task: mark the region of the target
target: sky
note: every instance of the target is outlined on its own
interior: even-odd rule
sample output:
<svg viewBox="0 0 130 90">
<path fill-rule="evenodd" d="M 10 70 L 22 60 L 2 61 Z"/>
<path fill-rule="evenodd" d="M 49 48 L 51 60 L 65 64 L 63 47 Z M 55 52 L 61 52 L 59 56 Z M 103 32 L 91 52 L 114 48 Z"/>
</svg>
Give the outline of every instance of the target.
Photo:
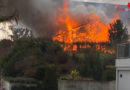
<svg viewBox="0 0 130 90">
<path fill-rule="evenodd" d="M 74 1 L 79 1 L 92 2 L 105 3 L 111 3 L 116 4 L 127 5 L 128 3 L 129 1 L 130 3 L 130 0 L 71 0 Z"/>
</svg>

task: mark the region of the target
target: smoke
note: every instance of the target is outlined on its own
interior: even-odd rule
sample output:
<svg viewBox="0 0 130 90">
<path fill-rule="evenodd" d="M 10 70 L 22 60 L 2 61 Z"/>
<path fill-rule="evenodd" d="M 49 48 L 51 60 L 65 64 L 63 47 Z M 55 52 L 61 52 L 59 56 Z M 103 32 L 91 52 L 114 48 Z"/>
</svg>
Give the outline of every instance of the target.
<svg viewBox="0 0 130 90">
<path fill-rule="evenodd" d="M 65 0 L 9 0 L 9 5 L 10 9 L 12 9 L 17 10 L 20 16 L 20 19 L 24 24 L 32 29 L 35 35 L 35 36 L 42 37 L 51 38 L 51 36 L 53 36 L 57 30 L 53 26 L 56 21 L 56 18 L 55 20 L 54 16 L 57 12 L 58 8 L 63 5 L 63 1 Z M 76 16 L 80 16 L 81 14 L 83 18 L 87 17 L 89 13 L 95 13 L 101 17 L 102 17 L 102 20 L 107 23 L 108 22 L 111 20 L 109 16 L 109 14 L 107 14 L 108 10 L 106 6 L 97 6 L 90 4 L 91 5 L 86 5 L 83 3 L 72 3 L 71 1 L 70 5 L 70 9 L 69 7 L 70 12 L 74 14 Z M 110 16 L 112 16 L 111 14 Z M 110 14 L 110 11 L 109 12 Z"/>
<path fill-rule="evenodd" d="M 61 4 L 62 6 L 62 0 L 9 0 L 9 7 L 15 10 L 17 10 L 20 16 L 20 20 L 25 24 L 30 27 L 33 31 L 35 35 L 36 36 L 45 37 L 49 37 L 53 35 L 55 30 L 54 31 L 53 25 L 53 21 L 55 21 L 53 17 L 56 12 L 58 7 L 60 7 Z"/>
<path fill-rule="evenodd" d="M 104 23 L 110 23 L 111 19 L 115 16 L 116 10 L 115 12 L 115 7 L 108 4 L 103 4 L 105 5 L 101 4 L 92 3 L 88 3 L 80 2 L 82 3 L 78 2 L 74 2 L 76 3 L 71 3 L 70 11 L 72 12 L 77 16 L 83 15 L 81 16 L 85 18 L 87 17 L 87 16 L 94 13 L 97 14 Z"/>
</svg>

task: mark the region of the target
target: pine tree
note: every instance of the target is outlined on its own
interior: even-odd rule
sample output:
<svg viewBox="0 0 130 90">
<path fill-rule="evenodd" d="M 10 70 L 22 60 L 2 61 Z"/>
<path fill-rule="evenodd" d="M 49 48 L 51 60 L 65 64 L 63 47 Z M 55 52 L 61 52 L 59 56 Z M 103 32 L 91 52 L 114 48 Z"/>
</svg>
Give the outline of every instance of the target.
<svg viewBox="0 0 130 90">
<path fill-rule="evenodd" d="M 128 39 L 128 32 L 126 27 L 124 26 L 122 21 L 121 20 L 117 20 L 115 23 L 110 25 L 111 27 L 109 31 L 109 35 L 110 33 L 109 37 L 112 45 L 114 45 L 114 46 L 119 43 L 126 42 Z"/>
</svg>

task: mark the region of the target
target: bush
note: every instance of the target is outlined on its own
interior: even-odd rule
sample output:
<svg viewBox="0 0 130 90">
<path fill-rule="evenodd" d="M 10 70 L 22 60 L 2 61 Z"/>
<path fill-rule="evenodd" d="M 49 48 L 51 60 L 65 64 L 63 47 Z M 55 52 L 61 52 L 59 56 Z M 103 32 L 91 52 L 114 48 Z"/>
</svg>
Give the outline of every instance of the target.
<svg viewBox="0 0 130 90">
<path fill-rule="evenodd" d="M 79 72 L 77 70 L 73 70 L 71 73 L 71 74 L 72 79 L 74 79 L 79 76 Z"/>
<path fill-rule="evenodd" d="M 83 60 L 83 65 L 82 63 L 81 67 L 79 71 L 81 76 L 84 77 L 92 77 L 92 68 L 90 66 L 90 60 L 88 56 L 86 56 L 84 62 Z"/>
<path fill-rule="evenodd" d="M 93 78 L 93 79 L 98 81 L 103 80 L 103 76 L 104 78 L 103 73 L 103 66 L 101 58 L 100 60 L 100 56 L 99 52 L 95 51 L 89 51 L 87 55 L 86 54 L 85 59 L 83 63 L 83 64 L 80 69 L 80 75 L 84 77 L 88 77 Z"/>
<path fill-rule="evenodd" d="M 20 39 L 14 43 L 14 44 L 11 49 L 0 61 L 0 65 L 2 69 L 2 73 L 0 73 L 4 76 L 19 77 L 33 77 L 41 80 L 41 77 L 44 77 L 44 70 L 39 69 L 37 68 L 42 67 L 51 64 L 55 64 L 60 67 L 61 64 L 65 65 L 66 64 L 67 66 L 69 59 L 69 57 L 67 53 L 63 51 L 63 50 L 59 44 L 50 40 L 38 39 L 39 38 L 35 39 L 31 38 L 33 39 Z M 25 64 L 20 64 L 23 63 Z M 36 75 L 37 74 L 39 75 Z"/>
<path fill-rule="evenodd" d="M 38 68 L 36 71 L 34 78 L 38 80 L 43 81 L 44 79 L 45 73 L 45 69 L 43 68 Z"/>
<path fill-rule="evenodd" d="M 95 54 L 94 64 L 93 62 L 94 65 L 93 68 L 93 77 L 94 79 L 99 81 L 103 79 L 103 67 L 102 62 L 100 58 L 99 53 Z"/>
<path fill-rule="evenodd" d="M 51 67 L 47 67 L 45 74 L 44 83 L 44 90 L 58 90 L 58 83 L 57 74 L 57 70 L 55 66 L 49 66 Z"/>
<path fill-rule="evenodd" d="M 23 85 L 16 85 L 12 86 L 11 90 L 27 90 L 27 87 Z"/>
<path fill-rule="evenodd" d="M 16 85 L 13 85 L 11 89 L 12 90 L 41 90 L 37 88 L 38 87 L 32 86 L 28 86 L 20 84 Z"/>
<path fill-rule="evenodd" d="M 106 66 L 106 79 L 109 81 L 117 79 L 116 78 L 116 70 L 115 66 Z"/>
</svg>

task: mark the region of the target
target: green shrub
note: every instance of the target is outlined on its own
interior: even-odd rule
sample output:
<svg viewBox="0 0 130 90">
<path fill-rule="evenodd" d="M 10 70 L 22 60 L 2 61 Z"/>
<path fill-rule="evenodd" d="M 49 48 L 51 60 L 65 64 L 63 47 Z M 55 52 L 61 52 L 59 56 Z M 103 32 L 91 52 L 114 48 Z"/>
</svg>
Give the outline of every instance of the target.
<svg viewBox="0 0 130 90">
<path fill-rule="evenodd" d="M 102 80 L 104 76 L 102 75 L 104 75 L 103 72 L 104 68 L 103 67 L 102 60 L 100 58 L 100 53 L 96 51 L 89 51 L 85 57 L 85 61 L 84 59 L 82 66 L 81 64 L 80 73 L 80 74 L 82 77 L 93 78 L 93 79 L 98 81 Z"/>
<path fill-rule="evenodd" d="M 43 68 L 38 68 L 36 71 L 34 78 L 38 80 L 43 81 L 44 79 L 45 73 L 45 69 Z"/>
<path fill-rule="evenodd" d="M 103 67 L 102 60 L 101 60 L 98 52 L 97 54 L 96 52 L 94 61 L 93 66 L 93 78 L 98 81 L 104 80 L 103 79 Z"/>
<path fill-rule="evenodd" d="M 12 86 L 11 90 L 28 90 L 26 86 L 24 85 L 19 85 L 21 84 Z"/>
<path fill-rule="evenodd" d="M 109 81 L 117 79 L 116 78 L 116 70 L 115 66 L 106 66 L 106 79 Z"/>
<path fill-rule="evenodd" d="M 44 79 L 40 77 L 44 77 L 44 70 L 38 69 L 38 67 L 42 67 L 51 64 L 56 64 L 58 66 L 68 64 L 69 58 L 70 58 L 68 54 L 65 52 L 64 51 L 62 47 L 57 43 L 50 40 L 38 39 L 39 38 L 33 39 L 34 38 L 30 39 L 20 39 L 14 43 L 11 49 L 0 61 L 0 65 L 2 69 L 1 73 L 3 76 L 20 77 L 31 77 L 42 80 Z M 20 64 L 23 63 L 25 64 Z"/>
<path fill-rule="evenodd" d="M 87 56 L 86 55 L 84 62 L 83 60 L 83 65 L 82 63 L 81 67 L 79 71 L 81 76 L 84 77 L 92 77 L 92 68 L 90 66 L 90 58 L 89 60 Z"/>
<path fill-rule="evenodd" d="M 37 87 L 35 86 L 28 86 L 20 84 L 15 84 L 17 85 L 13 85 L 11 89 L 12 90 L 41 90 Z"/>
</svg>

